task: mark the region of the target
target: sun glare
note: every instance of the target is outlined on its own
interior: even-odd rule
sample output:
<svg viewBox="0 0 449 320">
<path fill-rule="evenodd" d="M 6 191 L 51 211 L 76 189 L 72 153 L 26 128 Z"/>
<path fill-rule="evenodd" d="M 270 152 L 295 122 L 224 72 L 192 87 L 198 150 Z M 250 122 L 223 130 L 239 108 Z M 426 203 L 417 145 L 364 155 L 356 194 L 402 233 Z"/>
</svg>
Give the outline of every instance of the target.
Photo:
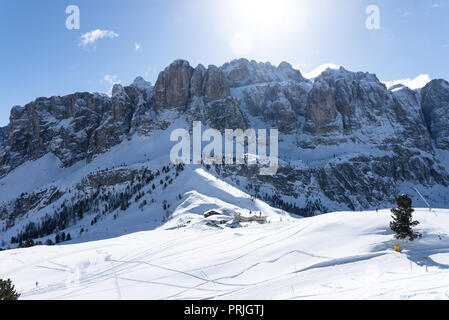
<svg viewBox="0 0 449 320">
<path fill-rule="evenodd" d="M 298 0 L 234 0 L 232 3 L 232 7 L 233 15 L 237 18 L 238 22 L 242 28 L 252 30 L 257 30 L 265 32 L 268 30 L 275 31 L 281 30 L 286 27 L 291 28 L 295 28 L 304 16 L 302 11 L 303 9 Z"/>
<path fill-rule="evenodd" d="M 258 25 L 269 24 L 273 24 L 273 22 L 278 21 L 284 10 L 285 1 L 261 0 L 244 0 L 239 2 L 239 11 L 243 14 L 243 18 L 248 19 L 248 22 L 253 23 Z"/>
<path fill-rule="evenodd" d="M 306 23 L 306 19 L 307 15 L 305 11 L 306 6 L 303 1 L 297 0 L 232 0 L 226 3 L 229 6 L 227 10 L 228 27 L 231 32 L 230 45 L 234 55 L 241 57 L 249 54 L 252 50 L 255 43 L 262 41 L 271 41 L 287 33 L 296 33 L 303 30 Z"/>
<path fill-rule="evenodd" d="M 239 33 L 235 35 L 234 35 L 230 42 L 231 48 L 233 52 L 236 57 L 243 57 L 249 55 L 252 50 L 252 41 L 251 37 L 247 34 L 243 33 Z"/>
</svg>

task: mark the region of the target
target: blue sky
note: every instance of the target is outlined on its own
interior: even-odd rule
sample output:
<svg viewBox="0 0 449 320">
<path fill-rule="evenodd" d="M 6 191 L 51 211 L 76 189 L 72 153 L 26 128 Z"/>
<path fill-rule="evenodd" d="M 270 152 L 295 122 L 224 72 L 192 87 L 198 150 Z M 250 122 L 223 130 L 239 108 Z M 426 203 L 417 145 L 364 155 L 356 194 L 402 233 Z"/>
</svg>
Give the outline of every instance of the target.
<svg viewBox="0 0 449 320">
<path fill-rule="evenodd" d="M 0 34 L 2 41 L 0 53 L 0 125 L 7 125 L 11 107 L 28 103 L 38 97 L 68 94 L 77 91 L 95 91 L 108 93 L 113 82 L 131 83 L 135 77 L 140 75 L 154 83 L 159 72 L 174 60 L 180 58 L 186 59 L 195 67 L 198 63 L 219 65 L 240 57 L 276 64 L 286 60 L 306 74 L 325 64 L 342 65 L 351 71 L 368 71 L 376 73 L 382 81 L 409 80 L 416 79 L 420 83 L 429 78 L 449 78 L 449 0 L 422 1 L 414 0 L 377 1 L 349 0 L 167 0 L 78 0 L 0 0 Z M 77 5 L 80 10 L 80 30 L 68 30 L 64 24 L 68 16 L 65 11 L 68 5 Z M 364 26 L 368 15 L 365 11 L 368 5 L 377 5 L 380 10 L 380 30 L 369 30 Z M 83 36 L 97 29 L 104 37 L 84 47 L 80 44 Z"/>
</svg>

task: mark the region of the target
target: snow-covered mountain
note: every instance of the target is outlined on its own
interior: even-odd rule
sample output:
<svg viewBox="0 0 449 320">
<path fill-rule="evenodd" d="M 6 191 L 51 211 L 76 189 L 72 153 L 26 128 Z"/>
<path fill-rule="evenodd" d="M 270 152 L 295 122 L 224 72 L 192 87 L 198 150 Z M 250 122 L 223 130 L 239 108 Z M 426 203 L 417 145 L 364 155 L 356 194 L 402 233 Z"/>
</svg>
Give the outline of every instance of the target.
<svg viewBox="0 0 449 320">
<path fill-rule="evenodd" d="M 193 69 L 187 61 L 177 60 L 161 72 L 154 86 L 139 76 L 130 86 L 114 85 L 111 96 L 95 93 L 77 93 L 62 97 L 40 98 L 22 107 L 12 108 L 8 132 L 0 148 L 0 246 L 8 247 L 30 238 L 44 241 L 55 238 L 55 234 L 70 233 L 72 241 L 100 239 L 148 229 L 186 227 L 221 228 L 220 222 L 201 219 L 209 209 L 219 210 L 224 221 L 231 219 L 234 211 L 244 215 L 259 214 L 275 220 L 295 214 L 305 216 L 337 210 L 358 210 L 391 206 L 395 195 L 405 192 L 413 195 L 415 205 L 425 205 L 412 188 L 416 186 L 434 207 L 448 207 L 449 165 L 449 133 L 448 129 L 449 83 L 444 80 L 434 80 L 418 91 L 402 86 L 388 89 L 374 74 L 328 69 L 312 81 L 305 78 L 289 64 L 284 62 L 278 66 L 241 59 L 227 63 L 221 67 L 200 65 Z M 279 170 L 275 176 L 261 176 L 257 167 L 243 165 L 181 166 L 170 163 L 170 133 L 177 128 L 192 129 L 192 122 L 200 120 L 205 128 L 224 129 L 246 128 L 279 129 Z"/>
</svg>

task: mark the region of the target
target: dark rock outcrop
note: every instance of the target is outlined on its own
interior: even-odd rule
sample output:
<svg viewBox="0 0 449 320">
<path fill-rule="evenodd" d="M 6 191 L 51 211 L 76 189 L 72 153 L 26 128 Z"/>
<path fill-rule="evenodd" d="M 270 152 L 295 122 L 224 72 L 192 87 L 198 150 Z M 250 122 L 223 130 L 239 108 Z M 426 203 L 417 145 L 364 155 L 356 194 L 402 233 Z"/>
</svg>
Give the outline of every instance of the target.
<svg viewBox="0 0 449 320">
<path fill-rule="evenodd" d="M 9 133 L 0 149 L 0 176 L 3 176 L 23 163 L 30 160 L 35 160 L 48 153 L 52 153 L 59 158 L 63 166 L 70 166 L 77 162 L 85 159 L 90 160 L 96 155 L 107 151 L 111 147 L 121 142 L 128 135 L 133 124 L 137 124 L 135 117 L 136 108 L 149 108 L 150 93 L 134 86 L 124 87 L 115 84 L 111 97 L 102 94 L 92 93 L 76 93 L 62 97 L 40 98 L 22 107 L 17 106 L 12 109 L 10 118 Z"/>
<path fill-rule="evenodd" d="M 422 108 L 427 126 L 431 135 L 435 142 L 436 146 L 442 149 L 449 150 L 449 82 L 440 78 L 439 80 L 434 80 L 427 84 L 421 91 L 421 100 Z"/>
<path fill-rule="evenodd" d="M 4 141 L 7 137 L 9 126 L 4 126 L 6 127 L 0 127 L 0 146 L 2 145 Z"/>
<path fill-rule="evenodd" d="M 269 63 L 259 63 L 255 61 L 249 61 L 246 59 L 239 59 L 223 65 L 221 69 L 227 77 L 230 87 L 235 88 L 254 84 L 272 82 L 279 82 L 291 80 L 299 82 L 308 81 L 302 76 L 300 71 L 294 69 L 291 65 L 286 62 L 282 62 L 277 68 Z"/>
<path fill-rule="evenodd" d="M 162 72 L 160 73 L 154 88 L 154 103 L 155 109 L 159 112 L 168 109 L 178 108 L 187 106 L 190 96 L 190 83 L 194 70 L 187 61 L 182 60 L 178 60 L 174 62 Z"/>
</svg>

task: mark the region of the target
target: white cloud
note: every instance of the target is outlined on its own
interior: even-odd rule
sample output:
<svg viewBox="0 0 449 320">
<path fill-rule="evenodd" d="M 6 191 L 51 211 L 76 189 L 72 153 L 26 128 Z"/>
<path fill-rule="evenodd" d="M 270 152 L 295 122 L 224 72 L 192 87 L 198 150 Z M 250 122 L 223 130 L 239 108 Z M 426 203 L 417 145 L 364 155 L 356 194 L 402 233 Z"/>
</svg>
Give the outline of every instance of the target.
<svg viewBox="0 0 449 320">
<path fill-rule="evenodd" d="M 136 51 L 140 50 L 141 47 L 139 43 L 135 43 L 135 49 Z"/>
<path fill-rule="evenodd" d="M 430 75 L 426 74 L 421 74 L 416 77 L 412 79 L 408 79 L 389 81 L 384 81 L 385 85 L 389 88 L 397 84 L 402 84 L 410 88 L 411 89 L 416 89 L 424 87 L 427 83 L 431 81 Z"/>
<path fill-rule="evenodd" d="M 103 76 L 103 77 L 100 81 L 100 82 L 104 82 L 109 84 L 112 85 L 118 83 L 122 83 L 120 82 L 122 81 L 118 80 L 118 76 L 114 75 L 107 74 Z"/>
<path fill-rule="evenodd" d="M 305 78 L 310 79 L 318 77 L 322 72 L 329 68 L 332 69 L 337 69 L 341 68 L 337 65 L 332 63 L 325 63 L 327 64 L 323 64 L 308 72 L 304 72 L 303 75 Z"/>
<path fill-rule="evenodd" d="M 113 31 L 96 29 L 96 30 L 91 31 L 86 33 L 82 35 L 80 40 L 79 45 L 80 46 L 85 49 L 90 49 L 95 50 L 96 48 L 97 41 L 104 38 L 114 38 L 119 37 L 119 35 Z"/>
<path fill-rule="evenodd" d="M 116 84 L 120 84 L 121 82 L 122 81 L 118 79 L 118 76 L 114 75 L 106 74 L 100 79 L 100 83 L 105 83 L 107 84 L 109 88 L 107 92 L 106 93 L 110 95 L 112 94 L 112 90 L 114 85 Z"/>
<path fill-rule="evenodd" d="M 439 3 L 435 3 L 433 4 L 432 4 L 431 8 L 439 8 L 440 6 L 440 4 Z"/>
</svg>

